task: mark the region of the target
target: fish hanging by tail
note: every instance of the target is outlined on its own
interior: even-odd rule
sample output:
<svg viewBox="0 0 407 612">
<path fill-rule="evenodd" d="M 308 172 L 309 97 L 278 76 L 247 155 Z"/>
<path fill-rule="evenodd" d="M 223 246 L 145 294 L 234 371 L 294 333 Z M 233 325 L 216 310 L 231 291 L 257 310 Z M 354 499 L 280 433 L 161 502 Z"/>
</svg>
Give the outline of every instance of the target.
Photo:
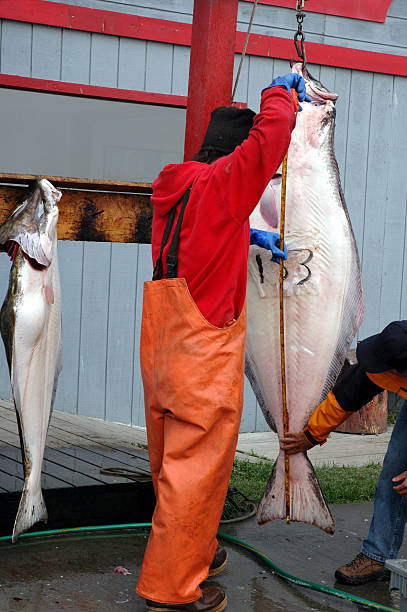
<svg viewBox="0 0 407 612">
<path fill-rule="evenodd" d="M 41 488 L 41 472 L 47 432 L 62 364 L 61 298 L 57 246 L 58 203 L 62 195 L 49 181 L 42 179 L 36 181 L 32 189 L 14 209 L 0 228 L 0 245 L 9 255 L 12 262 L 8 291 L 0 313 L 0 327 L 7 358 L 20 438 L 24 472 L 24 484 L 12 534 L 12 542 L 16 541 L 19 535 L 39 521 L 47 522 L 47 512 Z"/>
<path fill-rule="evenodd" d="M 326 88 L 297 63 L 292 70 L 303 75 L 311 102 L 303 102 L 303 111 L 299 113 L 288 152 L 285 241 L 288 251 L 283 284 L 287 395 L 290 432 L 301 431 L 318 404 L 323 401 L 334 384 L 363 317 L 363 297 L 361 269 L 356 245 L 341 186 L 339 172 L 334 150 L 335 102 L 338 96 Z M 248 266 L 246 372 L 268 424 L 282 439 L 283 433 L 280 350 L 279 299 L 279 266 L 272 262 L 269 253 L 257 246 L 250 246 Z M 290 520 L 310 523 L 329 533 L 334 533 L 334 522 L 306 453 L 300 453 L 289 457 Z M 263 524 L 273 520 L 286 518 L 284 454 L 281 450 L 258 509 L 258 523 Z M 270 182 L 261 200 L 249 219 L 251 227 L 274 232 L 278 231 L 281 194 L 281 175 L 277 174 Z"/>
</svg>

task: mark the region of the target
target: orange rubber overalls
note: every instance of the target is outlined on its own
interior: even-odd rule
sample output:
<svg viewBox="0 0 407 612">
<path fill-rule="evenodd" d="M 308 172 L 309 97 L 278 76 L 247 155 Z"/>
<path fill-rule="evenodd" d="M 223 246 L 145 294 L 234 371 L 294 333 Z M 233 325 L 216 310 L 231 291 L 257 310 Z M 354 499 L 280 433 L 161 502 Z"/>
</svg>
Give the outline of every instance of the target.
<svg viewBox="0 0 407 612">
<path fill-rule="evenodd" d="M 177 604 L 193 602 L 201 597 L 200 583 L 206 579 L 217 547 L 216 536 L 232 468 L 242 410 L 246 315 L 244 308 L 236 321 L 223 328 L 216 328 L 203 317 L 190 293 L 185 279 L 176 277 L 178 244 L 183 215 L 189 196 L 189 189 L 184 197 L 167 257 L 167 276 L 162 278 L 162 252 L 170 234 L 179 202 L 169 214 L 160 255 L 155 268 L 154 280 L 144 284 L 143 309 L 140 350 L 151 473 L 157 501 L 152 521 L 152 527 L 141 570 L 137 591 L 142 597 L 160 603 Z"/>
</svg>

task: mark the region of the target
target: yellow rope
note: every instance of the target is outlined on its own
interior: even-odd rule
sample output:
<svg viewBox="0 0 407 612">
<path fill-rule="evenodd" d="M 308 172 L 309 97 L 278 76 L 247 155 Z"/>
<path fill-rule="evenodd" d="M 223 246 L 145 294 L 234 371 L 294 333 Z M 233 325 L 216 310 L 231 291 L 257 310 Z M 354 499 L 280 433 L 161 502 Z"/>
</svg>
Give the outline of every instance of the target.
<svg viewBox="0 0 407 612">
<path fill-rule="evenodd" d="M 285 352 L 285 338 L 284 315 L 284 296 L 283 292 L 284 274 L 284 260 L 280 258 L 279 296 L 280 300 L 280 346 L 281 368 L 282 399 L 283 415 L 283 431 L 285 436 L 288 431 L 289 424 L 288 419 L 288 413 L 286 387 Z M 288 154 L 285 155 L 282 167 L 281 207 L 280 220 L 280 249 L 283 249 L 285 234 L 285 213 L 286 197 L 287 175 L 287 160 Z M 289 470 L 289 456 L 286 452 L 284 455 L 285 469 L 285 489 L 286 511 L 286 522 L 290 523 L 290 493 Z"/>
<path fill-rule="evenodd" d="M 286 383 L 285 352 L 285 335 L 284 312 L 284 295 L 283 291 L 284 277 L 284 260 L 280 257 L 279 295 L 280 311 L 280 347 L 281 369 L 282 400 L 283 414 L 283 432 L 285 436 L 289 429 L 289 419 L 287 402 Z M 287 168 L 288 152 L 285 156 L 282 166 L 281 206 L 280 219 L 280 249 L 283 250 L 285 237 L 285 218 L 286 200 L 287 178 Z M 286 511 L 286 522 L 290 523 L 290 490 L 289 467 L 289 455 L 284 452 L 285 472 L 285 489 Z M 291 92 L 293 97 L 296 115 L 298 111 L 298 101 L 297 92 L 292 89 Z"/>
</svg>

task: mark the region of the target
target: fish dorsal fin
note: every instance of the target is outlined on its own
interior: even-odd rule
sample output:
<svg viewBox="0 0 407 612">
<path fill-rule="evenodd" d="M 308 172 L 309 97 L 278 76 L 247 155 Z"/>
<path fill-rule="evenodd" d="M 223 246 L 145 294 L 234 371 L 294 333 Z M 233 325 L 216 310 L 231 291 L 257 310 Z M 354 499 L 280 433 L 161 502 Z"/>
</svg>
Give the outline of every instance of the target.
<svg viewBox="0 0 407 612">
<path fill-rule="evenodd" d="M 34 188 L 30 190 L 22 202 L 17 205 L 7 219 L 0 227 L 0 244 L 4 244 L 8 241 L 14 241 L 19 244 L 24 253 L 40 265 L 47 267 L 51 264 L 53 243 L 56 237 L 56 227 L 59 213 L 57 204 L 62 194 L 46 179 L 36 180 Z"/>
</svg>

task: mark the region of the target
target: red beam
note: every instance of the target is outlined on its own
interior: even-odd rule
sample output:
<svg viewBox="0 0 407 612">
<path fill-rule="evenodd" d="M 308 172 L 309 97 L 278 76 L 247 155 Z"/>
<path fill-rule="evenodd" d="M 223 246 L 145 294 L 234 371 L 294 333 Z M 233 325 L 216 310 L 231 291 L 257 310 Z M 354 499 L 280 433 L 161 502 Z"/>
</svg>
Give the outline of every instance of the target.
<svg viewBox="0 0 407 612">
<path fill-rule="evenodd" d="M 392 0 L 338 0 L 334 2 L 331 0 L 307 0 L 305 7 L 305 11 L 358 19 L 368 21 L 385 22 L 388 10 L 391 4 Z M 295 0 L 259 0 L 259 4 L 269 5 L 294 9 L 296 5 Z M 254 2 L 254 0 L 242 0 L 248 2 Z"/>
<path fill-rule="evenodd" d="M 191 26 L 187 24 L 179 24 L 175 22 L 146 18 L 134 15 L 70 5 L 44 0 L 0 0 L 0 18 L 65 28 L 69 29 L 149 40 L 155 40 L 158 27 L 160 42 L 189 45 Z M 185 32 L 187 28 L 189 41 L 185 42 Z"/>
<path fill-rule="evenodd" d="M 160 106 L 168 106 L 173 107 L 186 108 L 187 102 L 186 96 L 171 95 L 147 92 L 80 84 L 67 82 L 46 80 L 37 78 L 23 77 L 15 75 L 0 74 L 0 87 L 4 87 L 16 89 L 22 89 L 32 91 L 90 97 L 105 99 L 142 103 Z"/>
<path fill-rule="evenodd" d="M 14 15 L 14 17 L 3 17 L 17 19 L 19 15 L 23 16 L 31 12 L 32 23 L 38 23 L 37 19 L 45 19 L 51 12 L 55 21 L 54 25 L 61 27 L 68 27 L 76 29 L 87 29 L 83 26 L 95 27 L 103 27 L 104 19 L 103 14 L 109 14 L 114 16 L 107 20 L 105 33 L 115 34 L 115 15 L 121 15 L 119 13 L 63 4 L 41 0 L 0 0 L 0 15 L 4 12 Z M 384 22 L 392 0 L 338 0 L 334 2 L 330 0 L 306 0 L 305 10 L 311 12 L 359 19 L 369 21 Z M 142 29 L 148 28 L 149 18 L 144 18 L 133 15 L 126 14 L 131 29 L 137 34 Z M 295 9 L 296 0 L 259 0 L 259 4 Z M 89 11 L 96 13 L 91 17 Z M 255 0 L 242 0 L 248 2 L 252 2 Z"/>
<path fill-rule="evenodd" d="M 190 160 L 200 147 L 210 118 L 211 111 L 218 106 L 229 106 L 231 102 L 236 34 L 238 0 L 194 0 L 194 6 L 190 63 L 184 156 L 184 160 Z"/>
<path fill-rule="evenodd" d="M 180 23 L 100 10 L 61 4 L 42 0 L 0 0 L 0 18 L 80 30 L 181 45 L 189 46 L 191 42 L 191 24 Z M 407 57 L 395 55 L 359 50 L 346 47 L 306 42 L 308 60 L 318 64 L 379 73 L 407 76 Z M 289 60 L 295 53 L 292 40 L 255 34 L 251 34 L 249 43 L 248 54 Z M 237 31 L 236 52 L 241 52 L 245 34 Z M 361 5 L 361 0 L 355 0 L 355 4 Z"/>
<path fill-rule="evenodd" d="M 307 62 L 315 64 L 352 69 L 364 71 L 402 76 L 407 76 L 407 57 L 360 50 L 318 43 L 306 42 Z M 290 59 L 296 56 L 292 40 L 255 34 L 251 34 L 246 52 L 250 55 L 283 59 Z M 237 46 L 240 50 L 243 46 L 245 33 L 237 32 Z"/>
</svg>

